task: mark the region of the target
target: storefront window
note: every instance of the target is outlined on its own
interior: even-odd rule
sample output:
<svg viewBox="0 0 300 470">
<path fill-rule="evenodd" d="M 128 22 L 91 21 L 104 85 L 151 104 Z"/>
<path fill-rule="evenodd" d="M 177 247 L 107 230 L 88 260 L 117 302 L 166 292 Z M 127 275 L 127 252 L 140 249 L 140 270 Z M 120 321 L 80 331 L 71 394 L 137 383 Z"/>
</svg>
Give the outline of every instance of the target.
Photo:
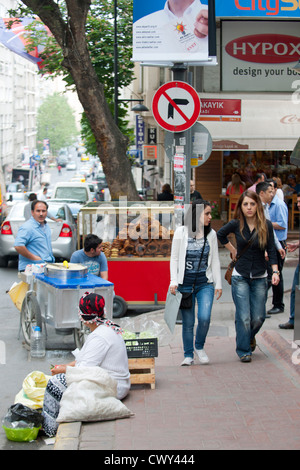
<svg viewBox="0 0 300 470">
<path fill-rule="evenodd" d="M 300 169 L 290 163 L 290 159 L 291 151 L 223 151 L 223 187 L 226 187 L 231 180 L 232 174 L 235 172 L 239 173 L 243 182 L 245 183 L 246 187 L 250 187 L 254 183 L 255 177 L 257 173 L 265 173 L 269 179 L 270 178 L 276 177 L 280 179 L 283 188 L 288 190 L 289 182 L 288 178 L 292 173 L 296 178 L 297 183 L 300 183 Z"/>
</svg>

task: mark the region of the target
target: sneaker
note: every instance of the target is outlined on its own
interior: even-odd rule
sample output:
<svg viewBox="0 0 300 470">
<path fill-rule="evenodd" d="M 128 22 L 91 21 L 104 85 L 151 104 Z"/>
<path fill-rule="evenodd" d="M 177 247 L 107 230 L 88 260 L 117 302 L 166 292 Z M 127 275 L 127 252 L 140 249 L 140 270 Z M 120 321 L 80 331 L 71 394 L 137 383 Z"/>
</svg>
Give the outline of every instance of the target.
<svg viewBox="0 0 300 470">
<path fill-rule="evenodd" d="M 247 363 L 251 362 L 252 358 L 251 359 L 251 355 L 245 355 L 240 358 L 241 362 Z"/>
<path fill-rule="evenodd" d="M 196 348 L 196 352 L 198 356 L 199 360 L 201 364 L 205 364 L 209 363 L 209 359 L 207 355 L 204 350 L 205 349 L 197 350 Z"/>
<path fill-rule="evenodd" d="M 181 366 L 190 366 L 194 363 L 194 359 L 191 357 L 185 357 L 185 358 L 181 364 Z"/>
</svg>

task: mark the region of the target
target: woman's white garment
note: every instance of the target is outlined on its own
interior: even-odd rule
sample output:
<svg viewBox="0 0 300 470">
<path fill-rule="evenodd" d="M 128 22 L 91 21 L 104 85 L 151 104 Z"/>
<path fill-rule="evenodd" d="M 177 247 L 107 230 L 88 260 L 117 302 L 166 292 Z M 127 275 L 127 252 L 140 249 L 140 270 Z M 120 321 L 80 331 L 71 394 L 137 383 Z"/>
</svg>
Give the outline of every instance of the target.
<svg viewBox="0 0 300 470">
<path fill-rule="evenodd" d="M 170 285 L 178 285 L 183 283 L 185 268 L 185 262 L 188 239 L 188 229 L 185 225 L 177 228 L 174 234 L 171 253 L 170 268 L 171 280 Z M 210 250 L 208 260 L 208 266 L 206 272 L 206 276 L 209 283 L 215 283 L 215 289 L 222 289 L 221 271 L 218 250 L 218 242 L 216 233 L 212 228 L 207 237 L 207 241 L 210 246 Z"/>
<path fill-rule="evenodd" d="M 128 358 L 125 343 L 121 335 L 116 333 L 112 328 L 104 325 L 99 325 L 92 333 L 88 335 L 85 343 L 80 351 L 77 349 L 73 352 L 76 362 L 76 367 L 89 367 L 98 366 L 107 371 L 110 376 L 117 381 L 117 398 L 120 399 L 124 398 L 127 394 L 130 388 L 130 375 L 128 367 Z"/>
</svg>

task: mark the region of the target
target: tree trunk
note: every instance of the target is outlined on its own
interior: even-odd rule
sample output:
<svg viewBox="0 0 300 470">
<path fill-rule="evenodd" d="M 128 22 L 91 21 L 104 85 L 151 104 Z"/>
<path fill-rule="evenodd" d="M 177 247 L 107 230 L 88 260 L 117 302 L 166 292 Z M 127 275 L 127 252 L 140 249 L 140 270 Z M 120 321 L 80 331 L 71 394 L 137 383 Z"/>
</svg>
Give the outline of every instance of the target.
<svg viewBox="0 0 300 470">
<path fill-rule="evenodd" d="M 74 81 L 79 98 L 90 124 L 96 140 L 98 155 L 101 161 L 110 191 L 112 199 L 116 199 L 120 196 L 127 196 L 128 200 L 139 200 L 138 195 L 131 172 L 131 166 L 126 154 L 127 148 L 127 140 L 116 126 L 104 96 L 103 85 L 100 83 L 92 64 L 86 43 L 85 32 L 86 17 L 92 0 L 66 0 L 68 15 L 67 23 L 63 19 L 57 4 L 50 0 L 24 0 L 23 3 L 33 10 L 49 28 L 62 49 L 64 59 L 62 65 L 67 68 Z"/>
</svg>

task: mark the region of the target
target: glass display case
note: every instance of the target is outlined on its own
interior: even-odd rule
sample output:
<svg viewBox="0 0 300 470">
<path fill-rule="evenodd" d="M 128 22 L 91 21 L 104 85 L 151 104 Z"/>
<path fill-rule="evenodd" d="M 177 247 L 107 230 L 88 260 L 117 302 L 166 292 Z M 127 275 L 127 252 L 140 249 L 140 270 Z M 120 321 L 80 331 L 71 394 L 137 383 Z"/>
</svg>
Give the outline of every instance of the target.
<svg viewBox="0 0 300 470">
<path fill-rule="evenodd" d="M 79 234 L 78 243 L 81 247 L 85 237 L 89 232 L 98 235 L 103 241 L 103 251 L 108 259 L 123 258 L 145 258 L 170 257 L 171 243 L 175 228 L 174 209 L 174 204 L 165 202 L 147 202 L 143 203 L 133 202 L 127 202 L 126 206 L 119 203 L 96 202 L 98 203 L 89 203 L 80 210 L 78 221 L 80 227 Z"/>
<path fill-rule="evenodd" d="M 170 257 L 172 240 L 175 228 L 174 202 L 130 202 L 121 200 L 117 202 L 99 202 L 89 203 L 81 209 L 78 215 L 78 248 L 83 246 L 85 236 L 90 233 L 98 235 L 103 241 L 103 250 L 108 262 L 108 280 L 114 283 L 114 289 L 115 293 L 113 311 L 114 317 L 120 317 L 125 314 L 128 306 L 160 305 L 165 303 L 170 280 Z"/>
</svg>

